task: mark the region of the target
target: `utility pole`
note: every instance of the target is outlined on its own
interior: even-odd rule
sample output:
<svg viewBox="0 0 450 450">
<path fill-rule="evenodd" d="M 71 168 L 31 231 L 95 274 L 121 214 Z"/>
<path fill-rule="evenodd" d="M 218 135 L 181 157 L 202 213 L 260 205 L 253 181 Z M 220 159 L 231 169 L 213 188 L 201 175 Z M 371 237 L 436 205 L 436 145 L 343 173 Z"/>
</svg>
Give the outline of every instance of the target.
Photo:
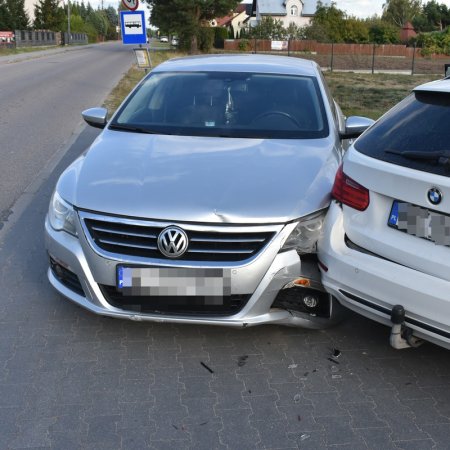
<svg viewBox="0 0 450 450">
<path fill-rule="evenodd" d="M 71 43 L 71 36 L 70 19 L 70 0 L 68 0 L 68 45 L 72 44 Z"/>
</svg>

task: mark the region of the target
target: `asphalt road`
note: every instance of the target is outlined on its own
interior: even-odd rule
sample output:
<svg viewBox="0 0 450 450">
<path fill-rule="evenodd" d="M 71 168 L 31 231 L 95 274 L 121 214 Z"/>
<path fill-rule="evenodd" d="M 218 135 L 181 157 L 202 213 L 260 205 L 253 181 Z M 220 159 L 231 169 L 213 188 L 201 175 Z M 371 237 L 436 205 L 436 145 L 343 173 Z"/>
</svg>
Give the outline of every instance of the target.
<svg viewBox="0 0 450 450">
<path fill-rule="evenodd" d="M 338 326 L 325 331 L 314 331 L 276 326 L 265 326 L 240 330 L 221 328 L 132 322 L 99 317 L 77 307 L 54 292 L 46 280 L 47 261 L 43 240 L 43 222 L 52 190 L 61 171 L 89 145 L 96 133 L 93 128 L 85 128 L 69 147 L 53 170 L 34 182 L 23 208 L 15 208 L 14 220 L 0 232 L 0 449 L 114 450 L 171 449 L 286 449 L 375 450 L 450 449 L 450 353 L 429 343 L 415 350 L 396 351 L 388 346 L 388 328 L 354 315 Z"/>
<path fill-rule="evenodd" d="M 100 106 L 107 95 L 133 63 L 134 55 L 129 46 L 125 46 L 120 43 L 109 43 L 74 48 L 69 51 L 60 50 L 18 55 L 14 57 L 0 57 L 0 226 L 11 215 L 11 208 L 24 191 L 47 165 L 59 158 L 59 152 L 66 147 L 74 135 L 80 132 L 82 124 L 80 112 L 89 107 Z"/>
</svg>

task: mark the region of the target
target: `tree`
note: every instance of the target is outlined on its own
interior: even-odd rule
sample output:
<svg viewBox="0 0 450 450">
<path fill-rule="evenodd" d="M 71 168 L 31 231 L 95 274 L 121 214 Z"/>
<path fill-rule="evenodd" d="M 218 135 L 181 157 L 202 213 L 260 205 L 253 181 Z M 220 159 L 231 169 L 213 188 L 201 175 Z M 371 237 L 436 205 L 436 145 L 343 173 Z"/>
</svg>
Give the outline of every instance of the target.
<svg viewBox="0 0 450 450">
<path fill-rule="evenodd" d="M 398 44 L 400 41 L 400 37 L 399 28 L 392 24 L 381 19 L 377 17 L 367 20 L 366 23 L 369 29 L 369 41 L 378 44 Z"/>
<path fill-rule="evenodd" d="M 158 27 L 163 32 L 169 34 L 176 34 L 181 37 L 180 44 L 189 42 L 191 54 L 197 52 L 197 36 L 201 27 L 208 25 L 208 21 L 216 17 L 221 17 L 225 16 L 239 4 L 239 0 L 146 0 L 152 8 L 151 24 Z"/>
<path fill-rule="evenodd" d="M 264 16 L 261 20 L 257 25 L 250 29 L 250 37 L 260 39 L 282 40 L 286 37 L 287 31 L 283 26 L 281 20 L 275 19 L 269 16 Z"/>
<path fill-rule="evenodd" d="M 450 12 L 446 5 L 439 3 L 434 0 L 432 0 L 423 6 L 421 14 L 415 17 L 413 23 L 414 27 L 416 31 L 433 31 L 437 30 L 441 31 L 447 27 L 450 23 Z"/>
<path fill-rule="evenodd" d="M 119 22 L 118 19 L 118 15 L 116 9 L 111 6 L 108 7 L 108 8 L 104 10 L 110 24 L 114 26 L 117 26 Z"/>
<path fill-rule="evenodd" d="M 3 30 L 10 30 L 10 25 L 9 27 L 10 21 L 10 15 L 6 4 L 6 0 L 0 0 L 0 29 Z"/>
<path fill-rule="evenodd" d="M 66 16 L 63 8 L 59 7 L 59 0 L 39 0 L 35 7 L 35 12 L 34 29 L 45 29 L 52 30 L 56 31 L 64 29 Z"/>
<path fill-rule="evenodd" d="M 344 42 L 349 43 L 365 43 L 369 42 L 369 30 L 363 20 L 357 19 L 353 17 L 349 17 L 343 21 L 342 37 Z"/>
<path fill-rule="evenodd" d="M 330 40 L 328 35 L 327 30 L 323 25 L 316 23 L 312 23 L 309 25 L 301 28 L 302 34 L 301 39 L 314 40 L 320 42 L 329 42 Z"/>
<path fill-rule="evenodd" d="M 6 6 L 8 10 L 10 19 L 9 23 L 9 27 L 11 30 L 22 29 L 29 29 L 29 18 L 25 9 L 25 0 L 5 0 Z"/>
<path fill-rule="evenodd" d="M 311 22 L 312 25 L 321 27 L 326 30 L 327 38 L 333 42 L 344 42 L 344 37 L 342 33 L 346 16 L 345 12 L 337 8 L 333 1 L 330 6 L 324 6 L 320 3 L 317 8 L 316 13 Z"/>
<path fill-rule="evenodd" d="M 91 13 L 89 13 L 85 23 L 92 25 L 95 30 L 97 35 L 100 35 L 103 39 L 107 35 L 109 24 L 108 19 L 106 13 L 102 10 L 95 11 L 91 9 Z"/>
<path fill-rule="evenodd" d="M 416 16 L 421 15 L 421 0 L 386 0 L 386 2 L 383 6 L 383 11 L 382 18 L 388 22 L 393 24 L 400 28 L 404 26 L 406 22 L 412 22 Z"/>
<path fill-rule="evenodd" d="M 0 30 L 4 30 L 13 31 L 17 29 L 29 29 L 29 18 L 25 10 L 24 0 L 0 0 Z"/>
<path fill-rule="evenodd" d="M 292 21 L 286 29 L 286 37 L 288 37 L 288 39 L 301 39 L 303 36 L 302 28 L 298 26 L 293 22 Z"/>
</svg>

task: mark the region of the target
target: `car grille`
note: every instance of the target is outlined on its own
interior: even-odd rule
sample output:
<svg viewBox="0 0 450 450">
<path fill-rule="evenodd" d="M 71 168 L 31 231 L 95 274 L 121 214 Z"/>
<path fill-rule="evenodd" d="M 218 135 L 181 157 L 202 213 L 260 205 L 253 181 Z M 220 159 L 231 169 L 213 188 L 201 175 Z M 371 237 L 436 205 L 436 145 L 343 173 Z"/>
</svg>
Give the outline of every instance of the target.
<svg viewBox="0 0 450 450">
<path fill-rule="evenodd" d="M 218 232 L 192 230 L 183 227 L 189 239 L 189 244 L 187 252 L 176 260 L 193 261 L 240 261 L 245 260 L 255 255 L 266 246 L 275 234 L 274 232 L 231 232 L 226 230 Z M 134 223 L 130 223 L 84 218 L 84 222 L 91 238 L 100 249 L 116 254 L 160 259 L 166 257 L 158 250 L 157 239 L 164 226 L 150 225 Z"/>
<path fill-rule="evenodd" d="M 220 305 L 218 301 L 219 298 L 207 298 L 199 296 L 178 296 L 174 297 L 164 296 L 136 296 L 124 295 L 113 286 L 99 285 L 100 288 L 106 300 L 113 306 L 124 310 L 143 313 L 160 314 L 208 316 L 215 315 L 223 316 L 236 314 L 245 306 L 251 295 L 233 295 L 220 298 Z"/>
</svg>

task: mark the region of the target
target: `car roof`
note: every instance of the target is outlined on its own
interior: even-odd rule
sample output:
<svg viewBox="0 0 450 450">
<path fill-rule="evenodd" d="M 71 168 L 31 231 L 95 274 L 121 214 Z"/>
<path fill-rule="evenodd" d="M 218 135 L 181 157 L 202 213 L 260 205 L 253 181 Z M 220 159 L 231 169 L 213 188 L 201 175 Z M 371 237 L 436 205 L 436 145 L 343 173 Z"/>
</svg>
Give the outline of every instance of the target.
<svg viewBox="0 0 450 450">
<path fill-rule="evenodd" d="M 248 54 L 228 55 L 202 55 L 171 59 L 157 66 L 152 72 L 175 71 L 200 71 L 204 72 L 213 71 L 237 72 L 274 73 L 313 76 L 317 76 L 318 67 L 315 62 L 294 57 L 268 55 Z"/>
<path fill-rule="evenodd" d="M 438 80 L 430 82 L 420 85 L 413 89 L 414 92 L 418 91 L 423 92 L 437 92 L 450 93 L 450 78 L 446 78 L 444 79 Z"/>
</svg>

